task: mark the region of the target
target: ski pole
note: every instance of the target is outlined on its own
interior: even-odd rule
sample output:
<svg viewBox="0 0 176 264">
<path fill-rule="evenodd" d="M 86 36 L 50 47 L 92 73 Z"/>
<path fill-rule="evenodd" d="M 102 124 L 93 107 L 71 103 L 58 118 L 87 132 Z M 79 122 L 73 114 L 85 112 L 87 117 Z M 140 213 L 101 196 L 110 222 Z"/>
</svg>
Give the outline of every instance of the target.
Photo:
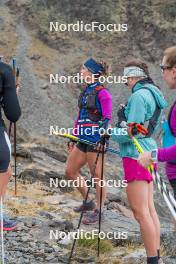
<svg viewBox="0 0 176 264">
<path fill-rule="evenodd" d="M 2 258 L 2 264 L 6 263 L 5 262 L 5 258 L 4 243 L 4 239 L 3 224 L 3 202 L 2 193 L 1 195 L 1 199 L 0 197 L 1 201 L 0 204 L 1 202 L 0 208 L 1 206 L 1 217 L 0 215 L 1 219 L 1 244 Z"/>
<path fill-rule="evenodd" d="M 98 161 L 100 154 L 101 149 L 99 146 L 98 152 L 96 158 L 95 164 L 94 165 L 92 178 L 95 174 L 96 169 L 98 162 Z M 71 250 L 71 252 L 69 258 L 68 264 L 70 264 L 71 263 L 74 250 L 76 243 L 76 238 L 75 236 Z M 77 228 L 77 232 L 78 232 L 81 225 L 82 220 L 84 212 L 82 209 L 81 213 Z M 86 195 L 84 202 L 85 203 L 86 203 L 88 198 L 91 186 L 89 185 Z"/>
<path fill-rule="evenodd" d="M 167 188 L 165 184 L 165 186 L 163 186 L 163 181 L 161 181 L 161 177 L 156 171 L 153 165 L 150 165 L 148 168 L 149 172 L 152 174 L 154 181 L 157 186 L 159 190 L 163 196 L 166 203 L 175 220 L 176 220 L 176 212 L 174 208 L 171 203 L 173 200 L 175 206 L 175 200 L 171 193 L 170 192 Z M 128 127 L 128 133 L 136 149 L 137 149 L 138 153 L 143 153 L 144 151 L 137 139 L 133 136 L 132 129 L 133 129 L 135 124 L 134 123 Z M 171 202 L 169 198 L 172 197 L 172 201 Z M 136 129 L 137 129 L 136 125 L 135 128 Z M 144 134 L 143 131 L 142 134 Z M 169 197 L 167 195 L 168 195 L 169 193 Z"/>
<path fill-rule="evenodd" d="M 97 254 L 98 258 L 100 254 L 100 239 L 101 225 L 102 209 L 102 197 L 103 193 L 101 192 L 103 192 L 102 185 L 100 187 L 100 203 L 99 218 L 99 223 L 98 238 L 98 243 Z M 103 182 L 104 176 L 104 164 L 105 150 L 106 146 L 105 148 L 106 140 L 106 136 L 105 134 L 102 138 L 102 162 L 101 166 L 102 164 L 101 171 L 101 182 Z"/>
<path fill-rule="evenodd" d="M 16 60 L 14 57 L 12 60 L 12 66 L 13 74 L 15 78 L 15 82 L 16 80 Z M 11 132 L 13 123 L 11 122 L 10 121 L 9 132 L 9 139 L 11 136 Z"/>
<path fill-rule="evenodd" d="M 15 167 L 15 195 L 17 195 L 17 153 L 16 149 L 17 145 L 17 137 L 16 130 L 17 132 L 16 123 L 14 123 L 14 157 L 15 165 L 14 163 Z M 16 75 L 16 89 L 20 88 L 19 87 L 19 76 L 20 72 L 18 67 L 17 66 Z"/>
<path fill-rule="evenodd" d="M 88 141 L 89 140 L 79 139 L 78 137 L 68 134 L 64 133 L 66 134 L 62 134 L 54 132 L 53 131 L 53 135 L 54 135 L 70 139 L 75 141 L 78 142 L 82 143 L 96 147 L 97 147 L 97 143 L 92 142 Z M 108 152 L 110 152 L 114 154 L 120 155 L 120 151 L 112 149 L 112 148 L 107 147 L 106 150 Z"/>
<path fill-rule="evenodd" d="M 14 123 L 14 157 L 15 165 L 14 163 L 15 167 L 15 195 L 17 195 L 17 168 L 16 164 L 17 166 L 16 161 L 16 123 Z M 13 58 L 13 70 L 15 78 L 15 82 L 17 78 L 16 73 L 17 75 L 16 68 L 16 60 L 17 59 Z"/>
<path fill-rule="evenodd" d="M 159 186 L 160 183 L 162 187 L 161 190 L 161 192 L 165 192 L 166 194 L 170 199 L 170 200 L 172 203 L 175 209 L 176 212 L 176 201 L 174 197 L 168 189 L 165 182 L 164 182 L 162 178 L 156 170 L 156 177 L 155 181 L 156 179 L 156 184 Z"/>
<path fill-rule="evenodd" d="M 4 224 L 3 215 L 3 199 L 2 194 L 1 192 L 0 203 L 0 217 L 1 221 L 0 219 L 1 225 L 1 254 L 2 264 L 5 264 L 5 257 L 4 242 L 4 232 L 3 228 Z M 0 56 L 0 60 L 2 63 L 3 59 L 3 55 Z"/>
<path fill-rule="evenodd" d="M 154 181 L 157 186 L 159 190 L 163 196 L 167 205 L 171 212 L 175 220 L 176 220 L 176 210 L 175 210 L 176 206 L 176 202 L 174 198 L 170 192 L 167 188 L 163 181 L 161 180 L 161 176 L 157 173 L 153 165 L 150 165 L 148 168 L 149 172 L 152 174 Z M 132 141 L 139 153 L 143 153 L 144 152 L 137 139 L 135 138 L 133 138 Z M 174 206 L 175 206 L 175 208 L 173 207 Z M 173 204 L 173 206 L 171 205 Z"/>
<path fill-rule="evenodd" d="M 17 127 L 16 129 L 16 123 L 14 123 L 14 159 L 15 175 L 15 195 L 17 195 L 17 163 L 16 146 L 17 142 L 16 139 L 17 135 L 16 134 Z M 18 67 L 16 67 L 16 60 L 14 57 L 12 60 L 12 66 L 13 72 L 15 79 L 16 85 L 16 89 L 18 89 L 19 85 L 19 76 L 20 72 Z M 13 123 L 11 122 L 10 121 L 9 132 L 9 139 L 11 136 L 11 132 Z"/>
<path fill-rule="evenodd" d="M 159 189 L 160 191 L 161 189 L 162 195 L 164 191 L 166 195 L 168 195 L 169 198 L 174 207 L 176 208 L 176 202 L 173 196 L 168 189 L 165 183 L 162 178 L 159 174 L 155 169 L 153 165 L 151 165 L 147 168 L 150 170 L 151 174 L 154 173 L 155 175 L 154 180 L 157 185 Z M 138 151 L 139 153 L 143 153 L 144 152 L 140 144 L 137 139 L 133 136 L 132 135 L 131 131 L 130 134 L 131 132 L 131 136 L 130 136 L 133 142 L 133 143 Z M 143 131 L 142 134 L 145 134 L 147 130 L 140 130 L 142 129 L 138 130 L 139 132 Z"/>
</svg>

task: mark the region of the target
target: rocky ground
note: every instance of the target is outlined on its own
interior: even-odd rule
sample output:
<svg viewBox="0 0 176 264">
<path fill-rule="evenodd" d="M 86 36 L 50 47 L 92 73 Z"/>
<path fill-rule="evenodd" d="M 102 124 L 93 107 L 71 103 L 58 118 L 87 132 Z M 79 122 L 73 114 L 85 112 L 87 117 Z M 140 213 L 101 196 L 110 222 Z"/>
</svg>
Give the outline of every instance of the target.
<svg viewBox="0 0 176 264">
<path fill-rule="evenodd" d="M 17 217 L 19 222 L 17 230 L 10 232 L 5 232 L 5 241 L 6 263 L 29 263 L 33 264 L 46 263 L 68 263 L 68 258 L 73 240 L 73 236 L 69 237 L 69 232 L 75 232 L 78 224 L 79 215 L 73 212 L 73 207 L 80 204 L 80 197 L 76 191 L 72 188 L 62 187 L 50 187 L 50 178 L 57 178 L 59 183 L 64 177 L 64 172 L 66 153 L 59 151 L 59 145 L 52 148 L 46 145 L 45 149 L 36 147 L 36 143 L 26 149 L 26 145 L 21 143 L 18 147 L 18 190 L 16 198 L 14 195 L 14 179 L 10 182 L 9 187 L 8 194 L 6 198 L 7 211 L 15 218 Z M 87 244 L 84 239 L 77 241 L 73 263 L 129 263 L 145 263 L 145 253 L 142 245 L 138 226 L 129 208 L 124 189 L 115 187 L 109 188 L 106 202 L 105 219 L 102 224 L 102 231 L 115 233 L 119 235 L 123 232 L 127 232 L 127 239 L 115 239 L 103 241 L 101 249 L 101 255 L 99 259 L 95 258 L 96 254 L 96 240 L 91 244 Z M 162 198 L 155 190 L 155 201 L 157 209 L 160 216 L 161 224 L 162 254 L 166 264 L 176 263 L 175 248 L 175 235 L 174 226 L 165 205 L 161 204 Z M 115 176 L 115 166 L 113 167 L 111 163 L 111 159 L 108 159 L 106 166 L 106 179 L 113 178 L 120 179 L 121 169 Z M 80 230 L 84 231 L 98 230 L 98 225 L 86 226 L 82 224 Z M 57 234 L 56 232 L 65 232 L 68 236 L 60 238 L 52 236 L 50 232 Z M 82 172 L 85 177 L 90 177 L 86 167 Z M 91 194 L 95 195 L 95 190 L 92 188 Z M 47 164 L 53 164 L 49 167 Z M 89 246 L 89 252 L 86 251 Z M 53 169 L 54 165 L 55 171 Z"/>
<path fill-rule="evenodd" d="M 57 125 L 62 128 L 72 126 L 76 113 L 77 97 L 80 91 L 80 86 L 63 84 L 55 85 L 49 84 L 49 73 L 56 73 L 70 75 L 78 71 L 81 63 L 89 56 L 107 59 L 112 65 L 114 75 L 121 75 L 124 59 L 129 59 L 135 56 L 144 59 L 148 62 L 152 77 L 162 88 L 168 100 L 172 99 L 171 95 L 166 89 L 161 77 L 159 66 L 163 50 L 168 46 L 172 45 L 175 34 L 175 27 L 174 20 L 175 8 L 174 1 L 156 1 L 152 3 L 152 1 L 133 1 L 103 1 L 99 2 L 91 1 L 80 7 L 78 0 L 72 7 L 68 1 L 24 0 L 0 0 L 0 28 L 1 32 L 0 51 L 7 63 L 15 54 L 20 70 L 21 79 L 19 97 L 22 108 L 22 117 L 17 126 L 17 132 L 18 146 L 17 150 L 18 180 L 18 193 L 14 198 L 14 179 L 10 182 L 6 202 L 6 210 L 19 221 L 18 230 L 4 234 L 6 264 L 25 263 L 38 264 L 67 263 L 73 239 L 50 239 L 50 230 L 64 231 L 68 233 L 76 230 L 79 216 L 73 212 L 72 208 L 80 203 L 80 197 L 76 191 L 67 187 L 50 188 L 50 178 L 52 177 L 61 181 L 64 177 L 64 171 L 67 154 L 65 149 L 66 141 L 48 135 L 50 125 Z M 73 263 L 91 263 L 124 264 L 145 263 L 145 254 L 139 233 L 139 229 L 130 211 L 125 192 L 123 188 L 110 188 L 108 192 L 105 215 L 107 220 L 102 224 L 102 229 L 105 233 L 109 231 L 116 232 L 127 232 L 129 237 L 125 240 L 102 241 L 101 250 L 101 257 L 96 259 L 96 240 L 88 244 L 83 240 L 77 242 L 77 249 Z M 93 19 L 95 14 L 97 19 L 108 22 L 129 23 L 129 30 L 127 35 L 121 34 L 108 36 L 104 34 L 80 34 L 48 35 L 48 20 L 68 21 L 73 18 L 86 19 Z M 176 264 L 175 232 L 170 214 L 161 196 L 155 188 L 155 203 L 161 220 L 162 232 L 162 255 L 166 264 Z M 120 159 L 113 155 L 109 155 L 106 164 L 105 178 L 119 180 L 123 177 Z M 129 93 L 125 87 L 121 84 L 108 86 L 113 95 L 114 105 L 114 112 L 113 123 L 116 123 L 116 113 L 118 104 L 126 101 Z M 81 229 L 85 230 L 97 229 L 98 225 L 89 227 L 82 225 Z M 81 173 L 86 177 L 90 177 L 88 169 L 84 168 Z M 94 13 L 90 12 L 92 3 L 94 7 Z M 94 188 L 91 195 L 95 194 Z"/>
</svg>

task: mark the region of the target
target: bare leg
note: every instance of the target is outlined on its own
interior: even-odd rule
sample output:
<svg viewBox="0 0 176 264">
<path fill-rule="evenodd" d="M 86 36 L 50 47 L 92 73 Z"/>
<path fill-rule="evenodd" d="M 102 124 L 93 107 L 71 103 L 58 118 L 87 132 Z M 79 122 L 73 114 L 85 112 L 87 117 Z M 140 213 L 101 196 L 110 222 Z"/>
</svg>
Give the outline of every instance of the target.
<svg viewBox="0 0 176 264">
<path fill-rule="evenodd" d="M 96 161 L 97 153 L 92 152 L 88 152 L 87 155 L 87 160 L 92 176 L 92 177 L 96 178 L 96 183 L 97 181 L 96 187 L 97 205 L 97 209 L 101 208 L 100 207 L 100 197 L 101 185 L 98 183 L 101 179 L 102 161 L 102 155 L 100 154 L 96 168 L 95 172 L 94 170 L 95 162 Z M 102 209 L 103 207 L 105 202 L 106 196 L 106 187 L 102 187 Z M 102 186 L 104 186 L 105 182 L 104 180 L 104 182 Z"/>
<path fill-rule="evenodd" d="M 7 185 L 12 174 L 12 171 L 10 167 L 9 167 L 7 172 L 0 173 L 0 197 L 1 195 L 3 199 L 7 188 Z"/>
<path fill-rule="evenodd" d="M 148 257 L 152 257 L 157 256 L 157 238 L 156 229 L 151 216 L 148 202 L 149 198 L 149 190 L 148 183 L 145 181 L 134 181 L 128 184 L 127 190 L 127 194 L 130 205 L 135 217 L 138 222 L 140 226 L 141 233 L 146 251 Z"/>
<path fill-rule="evenodd" d="M 156 230 L 157 238 L 157 249 L 160 249 L 160 223 L 155 207 L 153 199 L 153 183 L 152 181 L 149 185 L 149 202 L 148 200 L 149 206 L 150 214 L 153 220 L 154 225 Z"/>
<path fill-rule="evenodd" d="M 85 200 L 86 196 L 88 189 L 86 186 L 85 180 L 84 179 L 80 174 L 79 172 L 82 167 L 86 164 L 86 153 L 85 153 L 81 151 L 76 147 L 75 146 L 69 155 L 67 162 L 65 174 L 67 179 L 74 180 L 78 180 L 79 182 L 79 187 L 77 188 Z M 81 184 L 82 182 L 82 186 Z"/>
</svg>

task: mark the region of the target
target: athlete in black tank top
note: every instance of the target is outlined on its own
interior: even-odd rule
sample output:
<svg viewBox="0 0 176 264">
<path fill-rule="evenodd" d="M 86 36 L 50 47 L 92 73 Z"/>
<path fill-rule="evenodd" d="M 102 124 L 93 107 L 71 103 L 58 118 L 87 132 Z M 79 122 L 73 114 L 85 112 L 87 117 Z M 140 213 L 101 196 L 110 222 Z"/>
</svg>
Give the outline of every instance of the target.
<svg viewBox="0 0 176 264">
<path fill-rule="evenodd" d="M 9 179 L 12 175 L 12 171 L 10 167 L 11 151 L 11 146 L 9 138 L 7 134 L 4 122 L 2 116 L 2 110 L 8 120 L 15 123 L 20 117 L 21 113 L 21 109 L 20 108 L 19 103 L 16 92 L 15 78 L 14 77 L 13 72 L 10 66 L 2 62 L 0 62 L 0 198 L 2 197 L 3 198 L 5 194 L 6 189 Z M 16 226 L 16 222 L 9 220 L 7 217 L 3 219 L 3 229 L 6 230 L 13 230 Z"/>
</svg>

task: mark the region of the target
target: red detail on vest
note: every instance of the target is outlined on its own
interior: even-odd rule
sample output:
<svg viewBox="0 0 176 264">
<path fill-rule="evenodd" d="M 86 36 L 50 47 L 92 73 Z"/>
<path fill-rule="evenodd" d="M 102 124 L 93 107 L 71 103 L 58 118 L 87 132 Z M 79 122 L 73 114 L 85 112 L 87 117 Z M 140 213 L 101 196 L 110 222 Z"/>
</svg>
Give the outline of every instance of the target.
<svg viewBox="0 0 176 264">
<path fill-rule="evenodd" d="M 100 91 L 101 90 L 106 88 L 103 86 L 98 86 L 94 89 L 97 91 Z"/>
<path fill-rule="evenodd" d="M 93 114 L 99 114 L 97 109 L 93 110 L 91 110 L 89 111 Z"/>
<path fill-rule="evenodd" d="M 92 127 L 90 126 L 99 127 L 97 124 L 96 126 L 94 122 L 94 124 L 88 123 L 90 124 L 82 124 L 79 126 L 84 127 L 84 126 L 89 127 L 89 126 Z"/>
</svg>

